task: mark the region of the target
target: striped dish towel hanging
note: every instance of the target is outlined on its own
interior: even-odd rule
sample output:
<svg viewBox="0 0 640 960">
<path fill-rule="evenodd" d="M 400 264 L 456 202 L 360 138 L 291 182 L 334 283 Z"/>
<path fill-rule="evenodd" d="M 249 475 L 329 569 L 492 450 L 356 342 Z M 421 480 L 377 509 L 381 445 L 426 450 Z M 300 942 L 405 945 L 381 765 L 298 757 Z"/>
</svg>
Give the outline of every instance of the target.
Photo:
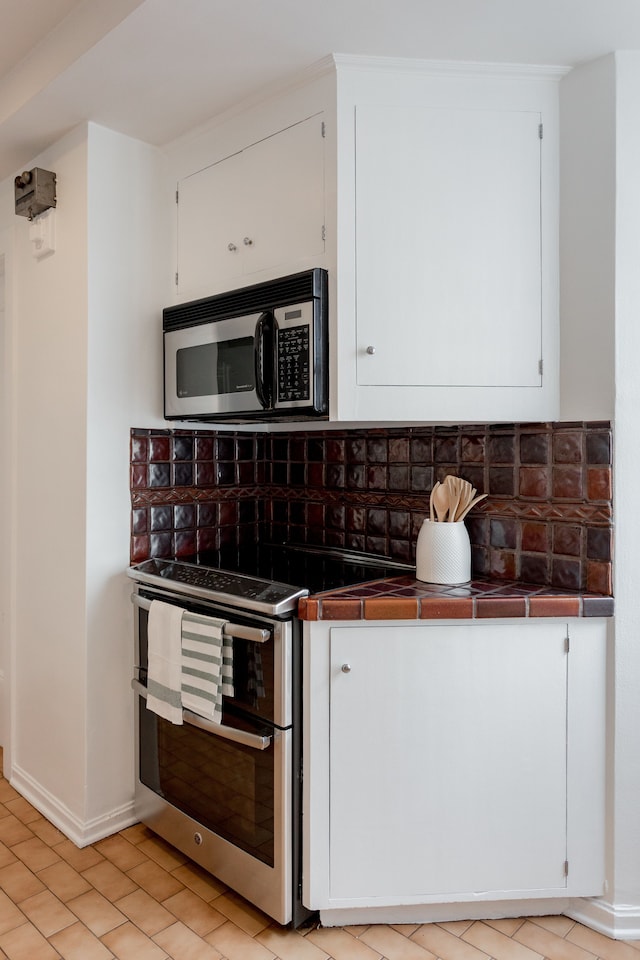
<svg viewBox="0 0 640 960">
<path fill-rule="evenodd" d="M 181 681 L 181 639 L 183 608 L 175 605 L 153 600 L 150 607 L 148 622 L 148 647 L 147 708 L 163 718 L 175 724 L 182 724 Z"/>
<path fill-rule="evenodd" d="M 185 611 L 182 620 L 182 707 L 219 724 L 222 716 L 222 695 L 233 696 L 233 653 L 231 639 L 224 637 L 225 621 Z"/>
</svg>

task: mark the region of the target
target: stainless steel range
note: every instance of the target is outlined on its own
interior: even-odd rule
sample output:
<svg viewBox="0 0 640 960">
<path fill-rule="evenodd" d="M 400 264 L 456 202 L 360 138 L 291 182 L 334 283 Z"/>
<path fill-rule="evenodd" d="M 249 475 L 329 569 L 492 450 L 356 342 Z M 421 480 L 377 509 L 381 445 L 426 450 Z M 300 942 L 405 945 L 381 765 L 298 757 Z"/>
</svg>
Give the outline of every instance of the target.
<svg viewBox="0 0 640 960">
<path fill-rule="evenodd" d="M 140 820 L 278 922 L 297 926 L 309 916 L 301 901 L 301 781 L 302 776 L 301 697 L 301 623 L 296 616 L 299 599 L 311 592 L 408 572 L 414 568 L 368 555 L 283 545 L 246 548 L 197 556 L 192 562 L 152 559 L 130 568 L 127 574 L 134 580 L 136 673 L 131 685 L 136 693 L 136 812 Z M 166 604 L 220 626 L 229 656 L 232 685 L 221 697 L 220 722 L 183 707 L 179 722 L 171 722 L 148 707 L 149 620 L 152 603 Z"/>
</svg>

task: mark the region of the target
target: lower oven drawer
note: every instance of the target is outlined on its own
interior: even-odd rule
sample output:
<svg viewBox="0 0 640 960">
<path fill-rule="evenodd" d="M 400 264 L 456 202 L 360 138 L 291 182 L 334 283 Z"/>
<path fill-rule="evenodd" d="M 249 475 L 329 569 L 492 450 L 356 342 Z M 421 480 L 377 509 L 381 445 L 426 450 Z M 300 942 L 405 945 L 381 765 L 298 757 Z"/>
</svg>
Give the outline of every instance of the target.
<svg viewBox="0 0 640 960">
<path fill-rule="evenodd" d="M 219 733 L 186 722 L 181 725 L 172 724 L 147 709 L 143 690 L 137 689 L 137 750 L 136 813 L 140 820 L 222 881 L 279 922 L 288 923 L 291 918 L 292 731 L 252 726 L 249 722 L 234 719 L 242 743 L 228 738 L 223 727 Z"/>
</svg>

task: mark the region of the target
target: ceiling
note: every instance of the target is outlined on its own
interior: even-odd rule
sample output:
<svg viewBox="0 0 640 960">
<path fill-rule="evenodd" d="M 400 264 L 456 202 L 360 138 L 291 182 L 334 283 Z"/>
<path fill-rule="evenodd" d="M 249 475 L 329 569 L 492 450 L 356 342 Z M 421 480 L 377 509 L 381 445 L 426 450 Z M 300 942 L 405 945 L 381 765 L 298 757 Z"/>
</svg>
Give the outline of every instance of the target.
<svg viewBox="0 0 640 960">
<path fill-rule="evenodd" d="M 168 143 L 266 85 L 278 83 L 331 53 L 418 58 L 572 65 L 623 49 L 640 49 L 640 0 L 108 0 L 0 0 L 0 180 L 17 172 L 39 152 L 78 123 L 88 119 L 157 145 Z"/>
</svg>

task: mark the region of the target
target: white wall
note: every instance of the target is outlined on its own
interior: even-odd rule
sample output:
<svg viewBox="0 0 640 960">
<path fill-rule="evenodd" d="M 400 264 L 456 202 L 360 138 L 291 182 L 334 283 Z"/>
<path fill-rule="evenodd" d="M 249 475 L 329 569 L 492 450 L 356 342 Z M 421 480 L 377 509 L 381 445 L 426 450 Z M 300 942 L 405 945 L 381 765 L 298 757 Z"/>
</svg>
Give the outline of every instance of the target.
<svg viewBox="0 0 640 960">
<path fill-rule="evenodd" d="M 11 543 L 12 518 L 6 507 L 8 500 L 10 466 L 6 454 L 10 432 L 9 412 L 10 408 L 10 344 L 7 334 L 7 312 L 6 302 L 8 295 L 7 272 L 10 268 L 9 260 L 10 256 L 11 236 L 9 230 L 0 231 L 0 449 L 0 542 Z M 4 745 L 8 726 L 8 699 L 6 693 L 6 665 L 9 660 L 9 640 L 11 616 L 11 565 L 9 556 L 10 550 L 0 551 L 0 745 Z"/>
<path fill-rule="evenodd" d="M 57 251 L 50 257 L 37 261 L 32 256 L 27 219 L 15 223 L 14 303 L 16 439 L 14 448 L 16 479 L 13 499 L 17 537 L 15 566 L 16 614 L 12 692 L 13 711 L 12 776 L 31 790 L 52 797 L 71 822 L 81 823 L 84 814 L 86 711 L 85 575 L 87 332 L 87 132 L 79 128 L 40 157 L 37 164 L 57 173 L 59 205 L 56 214 Z"/>
<path fill-rule="evenodd" d="M 95 125 L 89 125 L 88 202 L 88 335 L 86 573 L 87 621 L 87 766 L 88 798 L 86 816 L 89 823 L 100 820 L 130 800 L 133 759 L 131 675 L 133 666 L 131 584 L 124 571 L 128 564 L 130 536 L 129 433 L 131 426 L 162 426 L 162 344 L 161 309 L 166 300 L 165 285 L 170 273 L 167 218 L 171 208 L 161 191 L 161 157 L 154 148 Z M 166 238 L 166 258 L 159 238 Z"/>
<path fill-rule="evenodd" d="M 615 525 L 614 588 L 616 613 L 610 640 L 608 688 L 609 712 L 607 806 L 607 890 L 604 897 L 572 908 L 571 915 L 595 926 L 611 936 L 640 938 L 640 603 L 636 578 L 640 563 L 640 543 L 635 495 L 640 468 L 638 417 L 640 410 L 640 272 L 637 267 L 640 241 L 640 53 L 624 51 L 575 69 L 562 83 L 563 128 L 562 211 L 562 254 L 563 417 L 573 419 L 614 419 L 614 483 Z"/>
<path fill-rule="evenodd" d="M 640 567 L 640 544 L 636 495 L 640 464 L 640 446 L 638 442 L 640 406 L 640 271 L 639 267 L 640 227 L 640 52 L 621 52 L 616 54 L 616 244 L 615 427 L 614 500 L 616 506 L 615 557 L 616 630 L 615 635 L 615 737 L 614 802 L 615 836 L 614 843 L 615 871 L 613 896 L 615 904 L 633 904 L 636 916 L 636 936 L 640 936 L 640 605 L 638 593 L 638 571 Z"/>
<path fill-rule="evenodd" d="M 131 820 L 133 772 L 130 678 L 132 655 L 132 611 L 125 574 L 129 553 L 129 427 L 161 423 L 159 360 L 161 353 L 158 276 L 166 277 L 168 258 L 162 257 L 167 226 L 159 214 L 160 160 L 155 149 L 91 124 L 78 128 L 29 164 L 55 170 L 57 177 L 56 252 L 41 260 L 33 259 L 27 220 L 14 221 L 13 308 L 10 324 L 14 341 L 14 472 L 10 495 L 17 547 L 13 564 L 12 706 L 11 780 L 17 788 L 80 845 L 112 832 Z M 12 179 L 0 186 L 7 224 L 7 196 L 13 192 Z"/>
</svg>

